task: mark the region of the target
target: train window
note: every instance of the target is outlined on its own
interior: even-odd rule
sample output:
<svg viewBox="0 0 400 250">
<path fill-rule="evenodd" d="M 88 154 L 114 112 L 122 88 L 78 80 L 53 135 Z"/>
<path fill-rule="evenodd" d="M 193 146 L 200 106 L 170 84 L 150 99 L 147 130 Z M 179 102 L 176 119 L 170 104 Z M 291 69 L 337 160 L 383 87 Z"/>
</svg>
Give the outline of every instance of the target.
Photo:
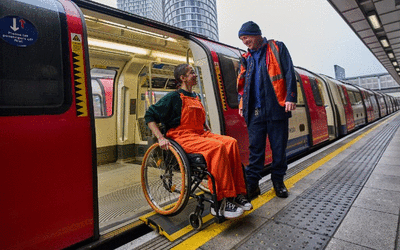
<svg viewBox="0 0 400 250">
<path fill-rule="evenodd" d="M 226 92 L 227 102 L 230 108 L 238 108 L 238 104 L 237 81 L 237 76 L 239 69 L 239 59 L 235 57 L 226 56 L 226 55 L 219 53 L 218 55 L 220 62 L 222 79 L 224 84 L 225 90 Z"/>
<path fill-rule="evenodd" d="M 310 78 L 310 81 L 312 90 L 316 105 L 319 106 L 323 106 L 324 104 L 323 98 L 321 92 L 321 87 L 319 82 L 318 82 L 314 79 Z"/>
<path fill-rule="evenodd" d="M 93 101 L 94 113 L 96 118 L 103 117 L 111 117 L 113 113 L 113 107 L 114 85 L 114 79 L 116 74 L 116 70 L 105 69 L 93 68 L 90 73 L 91 73 L 91 80 Z"/>
<path fill-rule="evenodd" d="M 65 112 L 70 106 L 72 102 L 71 83 L 69 56 L 68 37 L 66 19 L 65 13 L 59 11 L 57 4 L 51 5 L 54 7 L 45 7 L 24 5 L 19 1 L 13 1 L 13 10 L 24 10 L 24 21 L 31 32 L 30 36 L 39 36 L 33 43 L 17 43 L 10 40 L 6 43 L 6 39 L 0 39 L 0 115 L 27 115 L 50 114 L 59 114 Z M 0 8 L 0 16 L 7 15 L 7 8 Z M 40 15 L 37 13 L 47 13 Z"/>
<path fill-rule="evenodd" d="M 356 101 L 355 96 L 353 91 L 349 90 L 348 89 L 348 94 L 350 101 L 351 104 L 354 105 L 356 104 Z"/>
<path fill-rule="evenodd" d="M 356 100 L 356 104 L 362 104 L 362 97 L 360 93 L 358 92 L 354 92 L 355 100 Z"/>
</svg>

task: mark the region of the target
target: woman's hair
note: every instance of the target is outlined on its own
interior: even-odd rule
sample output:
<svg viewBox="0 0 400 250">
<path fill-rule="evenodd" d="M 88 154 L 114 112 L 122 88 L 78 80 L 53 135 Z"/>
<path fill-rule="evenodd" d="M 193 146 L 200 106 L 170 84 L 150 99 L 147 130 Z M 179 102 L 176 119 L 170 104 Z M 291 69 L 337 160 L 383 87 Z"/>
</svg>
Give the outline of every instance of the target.
<svg viewBox="0 0 400 250">
<path fill-rule="evenodd" d="M 184 75 L 188 72 L 190 68 L 188 67 L 191 65 L 187 64 L 181 64 L 177 66 L 176 67 L 174 71 L 174 75 L 175 79 L 178 83 L 182 83 L 181 78 L 180 80 L 180 76 Z"/>
</svg>

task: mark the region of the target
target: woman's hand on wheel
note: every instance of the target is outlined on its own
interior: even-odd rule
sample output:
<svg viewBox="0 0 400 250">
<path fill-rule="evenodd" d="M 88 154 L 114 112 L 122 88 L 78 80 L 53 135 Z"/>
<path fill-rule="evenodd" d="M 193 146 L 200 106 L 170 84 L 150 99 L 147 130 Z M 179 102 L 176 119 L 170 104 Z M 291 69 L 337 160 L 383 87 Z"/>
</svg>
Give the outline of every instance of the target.
<svg viewBox="0 0 400 250">
<path fill-rule="evenodd" d="M 168 150 L 169 148 L 170 145 L 171 147 L 171 144 L 168 139 L 165 138 L 165 137 L 161 137 L 163 138 L 158 139 L 159 146 L 164 150 Z"/>
</svg>

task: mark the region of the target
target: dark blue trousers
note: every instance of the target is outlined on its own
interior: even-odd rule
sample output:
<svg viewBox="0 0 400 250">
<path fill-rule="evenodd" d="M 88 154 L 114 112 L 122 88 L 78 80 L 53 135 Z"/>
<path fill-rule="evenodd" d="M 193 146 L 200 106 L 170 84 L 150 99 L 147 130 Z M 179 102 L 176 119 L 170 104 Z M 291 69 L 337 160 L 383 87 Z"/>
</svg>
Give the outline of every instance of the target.
<svg viewBox="0 0 400 250">
<path fill-rule="evenodd" d="M 249 166 L 246 167 L 245 171 L 246 175 L 247 185 L 252 188 L 258 186 L 258 181 L 262 178 L 261 173 L 264 167 L 265 156 L 266 139 L 268 135 L 271 147 L 273 160 L 271 166 L 271 181 L 283 181 L 283 179 L 287 169 L 286 150 L 288 139 L 288 118 L 281 120 L 267 120 L 266 118 L 253 112 L 249 114 L 249 123 L 247 124 L 249 137 L 250 154 L 249 159 Z"/>
</svg>

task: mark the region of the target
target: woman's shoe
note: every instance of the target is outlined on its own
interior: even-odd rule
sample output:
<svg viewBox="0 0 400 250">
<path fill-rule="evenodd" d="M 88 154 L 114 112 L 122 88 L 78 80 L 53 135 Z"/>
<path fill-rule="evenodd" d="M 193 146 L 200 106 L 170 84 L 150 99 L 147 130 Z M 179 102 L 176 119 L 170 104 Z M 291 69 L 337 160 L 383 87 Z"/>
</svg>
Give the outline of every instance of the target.
<svg viewBox="0 0 400 250">
<path fill-rule="evenodd" d="M 221 215 L 228 219 L 236 218 L 241 216 L 243 213 L 244 212 L 243 209 L 237 206 L 231 202 L 224 198 L 221 203 L 219 213 Z M 211 211 L 210 211 L 213 216 L 216 216 L 216 211 L 212 204 L 211 209 Z"/>
<path fill-rule="evenodd" d="M 253 207 L 251 203 L 247 200 L 243 194 L 239 194 L 234 200 L 234 202 L 237 206 L 241 208 L 245 211 L 248 211 L 252 209 Z"/>
</svg>

